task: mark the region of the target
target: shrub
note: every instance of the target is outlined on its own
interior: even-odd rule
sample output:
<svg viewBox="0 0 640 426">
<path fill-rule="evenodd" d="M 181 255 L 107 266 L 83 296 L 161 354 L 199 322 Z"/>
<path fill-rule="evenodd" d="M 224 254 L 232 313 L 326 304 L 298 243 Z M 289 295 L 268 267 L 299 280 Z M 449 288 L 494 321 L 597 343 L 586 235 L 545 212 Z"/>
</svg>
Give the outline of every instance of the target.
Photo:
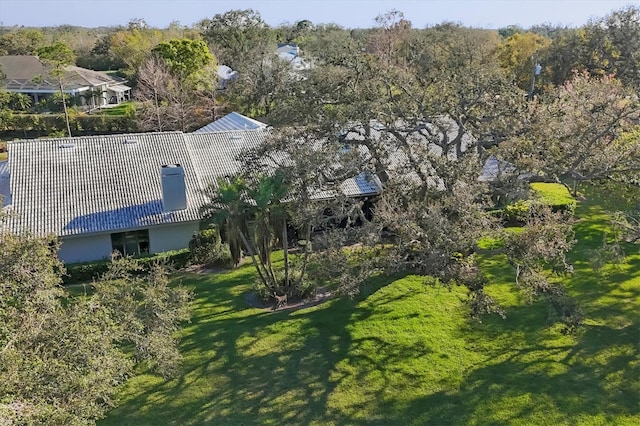
<svg viewBox="0 0 640 426">
<path fill-rule="evenodd" d="M 110 260 L 100 260 L 98 261 L 79 263 L 65 265 L 66 273 L 63 277 L 63 284 L 73 284 L 93 281 L 106 272 L 111 262 Z M 184 268 L 190 264 L 190 252 L 186 249 L 182 249 L 145 256 L 138 258 L 138 262 L 142 269 L 140 273 L 146 273 L 155 262 L 166 262 L 171 268 L 180 269 Z"/>
<path fill-rule="evenodd" d="M 530 215 L 531 203 L 529 200 L 521 200 L 514 203 L 507 205 L 503 210 L 503 218 L 508 225 L 517 225 L 525 223 Z"/>
<path fill-rule="evenodd" d="M 64 130 L 66 135 L 66 125 L 64 115 L 60 114 L 13 114 L 9 119 L 4 121 L 1 129 L 6 136 L 21 137 L 32 137 L 49 136 L 57 131 Z M 111 116 L 96 114 L 89 115 L 78 113 L 72 113 L 70 116 L 70 125 L 75 136 L 82 135 L 119 133 L 135 132 L 140 130 L 134 117 L 126 115 L 118 116 Z"/>
<path fill-rule="evenodd" d="M 189 243 L 189 248 L 191 255 L 191 262 L 194 264 L 203 264 L 207 266 L 215 266 L 230 267 L 232 262 L 230 250 L 228 244 L 222 242 L 219 232 L 216 228 L 208 228 L 196 233 Z"/>
<path fill-rule="evenodd" d="M 77 283 L 90 282 L 96 279 L 107 271 L 110 261 L 106 260 L 97 261 L 65 265 L 66 273 L 62 278 L 64 284 L 73 284 Z"/>
</svg>

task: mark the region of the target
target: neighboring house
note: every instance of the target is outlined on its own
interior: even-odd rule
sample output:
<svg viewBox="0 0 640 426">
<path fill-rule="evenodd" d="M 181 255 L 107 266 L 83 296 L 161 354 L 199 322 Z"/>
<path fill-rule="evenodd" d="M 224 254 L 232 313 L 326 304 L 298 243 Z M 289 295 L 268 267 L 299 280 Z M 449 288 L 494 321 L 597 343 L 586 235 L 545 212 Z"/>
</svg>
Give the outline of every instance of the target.
<svg viewBox="0 0 640 426">
<path fill-rule="evenodd" d="M 217 67 L 218 83 L 218 88 L 221 90 L 225 90 L 230 83 L 235 80 L 239 77 L 239 73 L 228 66 L 224 65 L 220 65 Z"/>
<path fill-rule="evenodd" d="M 276 52 L 279 57 L 280 58 L 290 63 L 294 75 L 299 76 L 298 73 L 312 69 L 312 65 L 306 60 L 300 56 L 300 49 L 296 44 L 292 43 L 279 43 Z"/>
<path fill-rule="evenodd" d="M 63 87 L 64 91 L 76 99 L 77 104 L 96 108 L 111 104 L 118 104 L 129 99 L 131 88 L 125 85 L 126 80 L 99 72 L 75 66 L 64 66 Z M 51 66 L 44 63 L 35 56 L 13 56 L 0 56 L 0 69 L 6 78 L 4 89 L 9 92 L 23 93 L 30 96 L 35 104 L 47 98 L 60 91 L 58 78 L 51 75 Z"/>
<path fill-rule="evenodd" d="M 114 249 L 127 254 L 156 253 L 185 247 L 199 227 L 200 215 L 199 210 L 205 201 L 203 190 L 219 178 L 237 173 L 240 164 L 237 159 L 247 150 L 265 141 L 269 131 L 261 124 L 236 113 L 219 120 L 230 130 L 186 134 L 179 132 L 165 132 L 14 141 L 8 143 L 9 161 L 0 163 L 0 194 L 6 195 L 7 203 L 3 211 L 10 215 L 5 224 L 13 232 L 31 232 L 37 235 L 57 234 L 61 242 L 59 257 L 66 262 L 77 262 L 108 258 Z M 342 183 L 342 191 L 348 196 L 363 196 L 379 192 L 379 187 L 358 176 Z M 248 131 L 242 123 L 253 123 L 256 127 Z"/>
</svg>

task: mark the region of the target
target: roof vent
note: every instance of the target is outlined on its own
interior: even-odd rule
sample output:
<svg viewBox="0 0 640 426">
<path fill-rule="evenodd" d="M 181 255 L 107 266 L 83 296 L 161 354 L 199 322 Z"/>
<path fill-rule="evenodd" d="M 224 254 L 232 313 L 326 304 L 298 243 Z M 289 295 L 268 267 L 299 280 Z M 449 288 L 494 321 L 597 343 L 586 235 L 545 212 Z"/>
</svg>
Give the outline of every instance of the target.
<svg viewBox="0 0 640 426">
<path fill-rule="evenodd" d="M 235 142 L 237 143 L 242 141 L 243 139 L 244 138 L 240 135 L 231 135 L 229 138 L 229 139 L 231 142 Z"/>
<path fill-rule="evenodd" d="M 69 143 L 61 143 L 59 146 L 59 148 L 64 149 L 68 149 L 77 147 L 75 143 L 67 142 Z"/>
<path fill-rule="evenodd" d="M 125 139 L 123 143 L 123 144 L 128 145 L 133 145 L 138 143 L 138 140 L 136 139 Z"/>
</svg>

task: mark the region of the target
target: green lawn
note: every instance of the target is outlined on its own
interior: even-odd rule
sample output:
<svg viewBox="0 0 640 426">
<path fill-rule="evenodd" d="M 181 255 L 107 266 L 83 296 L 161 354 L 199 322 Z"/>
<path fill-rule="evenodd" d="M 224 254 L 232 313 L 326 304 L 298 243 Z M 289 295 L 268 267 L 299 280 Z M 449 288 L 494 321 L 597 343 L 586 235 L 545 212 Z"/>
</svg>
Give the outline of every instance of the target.
<svg viewBox="0 0 640 426">
<path fill-rule="evenodd" d="M 113 107 L 104 108 L 100 110 L 100 114 L 111 116 L 124 116 L 132 110 L 135 111 L 135 103 L 130 101 L 131 102 L 125 102 Z"/>
<path fill-rule="evenodd" d="M 205 424 L 222 425 L 285 424 L 326 425 L 365 424 L 408 424 L 573 425 L 640 424 L 640 256 L 636 247 L 627 247 L 626 264 L 593 272 L 588 263 L 589 250 L 601 244 L 607 216 L 593 197 L 578 204 L 576 229 L 580 242 L 571 255 L 577 269 L 572 279 L 566 279 L 569 290 L 579 301 L 587 317 L 586 326 L 575 336 L 562 335 L 560 327 L 548 324 L 548 307 L 542 303 L 526 305 L 510 283 L 510 274 L 501 256 L 483 257 L 480 262 L 493 281 L 487 291 L 507 308 L 507 320 L 489 316 L 483 323 L 467 322 L 460 302 L 466 296 L 462 288 L 446 289 L 425 287 L 417 276 L 378 277 L 356 300 L 338 299 L 311 308 L 275 313 L 250 307 L 245 301 L 254 273 L 250 266 L 218 275 L 183 274 L 175 279 L 193 288 L 196 294 L 192 322 L 182 331 L 183 374 L 170 381 L 146 374 L 132 379 L 121 391 L 119 404 L 101 424 L 126 425 Z"/>
</svg>

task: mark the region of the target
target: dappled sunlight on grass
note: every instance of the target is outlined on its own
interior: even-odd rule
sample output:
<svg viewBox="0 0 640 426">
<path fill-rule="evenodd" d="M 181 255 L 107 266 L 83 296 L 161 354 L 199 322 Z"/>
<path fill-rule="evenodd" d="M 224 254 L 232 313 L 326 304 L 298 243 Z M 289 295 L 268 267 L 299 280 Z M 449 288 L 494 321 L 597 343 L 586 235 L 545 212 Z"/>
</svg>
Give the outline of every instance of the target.
<svg viewBox="0 0 640 426">
<path fill-rule="evenodd" d="M 181 347 L 185 358 L 181 376 L 166 381 L 149 374 L 134 378 L 120 392 L 120 404 L 102 424 L 132 425 L 259 424 L 341 425 L 346 424 L 450 425 L 473 424 L 588 424 L 640 424 L 640 255 L 634 246 L 625 247 L 627 257 L 621 265 L 607 265 L 597 273 L 592 270 L 586 252 L 599 245 L 608 226 L 606 214 L 591 197 L 576 208 L 581 219 L 574 225 L 580 241 L 570 255 L 576 268 L 573 276 L 559 277 L 584 310 L 586 322 L 576 335 L 566 335 L 551 321 L 549 306 L 543 302 L 528 303 L 513 285 L 513 272 L 498 251 L 480 254 L 479 263 L 491 282 L 486 291 L 506 309 L 507 319 L 489 315 L 480 323 L 467 321 L 464 305 L 466 289 L 424 286 L 422 278 L 413 275 L 379 276 L 369 282 L 363 293 L 354 299 L 336 298 L 309 308 L 277 312 L 252 307 L 245 300 L 255 277 L 251 265 L 215 274 L 181 274 L 175 279 L 195 291 L 193 318 L 181 333 Z"/>
</svg>

